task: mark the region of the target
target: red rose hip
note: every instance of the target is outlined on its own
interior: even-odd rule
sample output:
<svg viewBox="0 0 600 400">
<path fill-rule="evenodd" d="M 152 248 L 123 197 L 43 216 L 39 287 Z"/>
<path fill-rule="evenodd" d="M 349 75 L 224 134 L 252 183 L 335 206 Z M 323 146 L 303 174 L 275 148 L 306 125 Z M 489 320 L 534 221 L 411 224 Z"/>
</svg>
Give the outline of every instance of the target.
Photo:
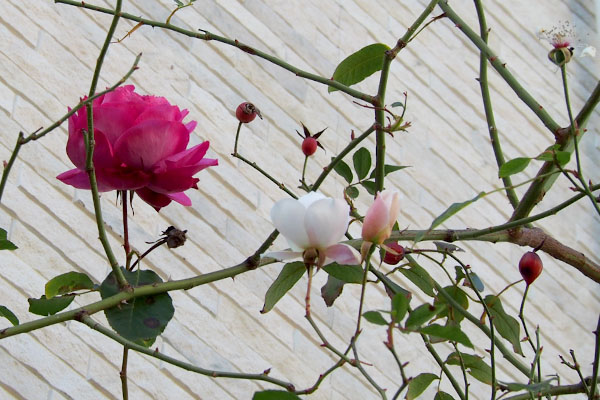
<svg viewBox="0 0 600 400">
<path fill-rule="evenodd" d="M 397 253 L 396 255 L 389 251 L 386 251 L 383 262 L 390 265 L 395 265 L 399 263 L 404 257 L 405 252 L 404 247 L 397 243 L 392 243 L 386 246 L 388 247 Z"/>
<path fill-rule="evenodd" d="M 236 118 L 242 123 L 248 123 L 254 120 L 257 115 L 262 119 L 262 116 L 259 110 L 251 103 L 247 102 L 243 102 L 237 107 L 236 112 Z"/>
<path fill-rule="evenodd" d="M 312 155 L 316 152 L 318 144 L 316 139 L 313 137 L 308 137 L 303 140 L 302 145 L 302 150 L 305 156 L 307 156 L 307 157 Z"/>
<path fill-rule="evenodd" d="M 539 256 L 534 252 L 530 251 L 525 253 L 522 257 L 519 263 L 519 270 L 521 274 L 527 285 L 529 285 L 534 282 L 541 273 L 543 268 L 542 262 Z"/>
</svg>

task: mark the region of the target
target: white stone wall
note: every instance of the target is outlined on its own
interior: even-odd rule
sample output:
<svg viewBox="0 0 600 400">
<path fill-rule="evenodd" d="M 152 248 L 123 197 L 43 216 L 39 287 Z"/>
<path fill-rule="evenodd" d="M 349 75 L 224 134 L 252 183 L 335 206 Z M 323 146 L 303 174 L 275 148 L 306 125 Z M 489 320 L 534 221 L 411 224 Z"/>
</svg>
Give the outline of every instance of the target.
<svg viewBox="0 0 600 400">
<path fill-rule="evenodd" d="M 138 199 L 130 225 L 131 245 L 141 253 L 169 224 L 188 230 L 188 243 L 178 250 L 159 249 L 143 261 L 143 267 L 156 271 L 164 279 L 179 279 L 236 265 L 252 253 L 272 230 L 268 214 L 273 203 L 286 195 L 251 168 L 231 157 L 237 123 L 233 114 L 237 104 L 248 99 L 256 104 L 266 118 L 243 127 L 239 151 L 295 190 L 303 163 L 296 131 L 303 121 L 313 132 L 328 127 L 321 140 L 327 152 L 319 150 L 307 169 L 308 180 L 314 180 L 331 156 L 348 144 L 351 130 L 361 132 L 372 123 L 372 111 L 354 105 L 350 99 L 226 45 L 198 40 L 144 26 L 119 44 L 111 45 L 98 87 L 113 85 L 127 70 L 138 52 L 144 55 L 131 80 L 139 92 L 160 95 L 190 111 L 190 118 L 199 121 L 191 143 L 211 140 L 210 156 L 219 158 L 219 166 L 200 173 L 200 190 L 189 193 L 194 205 L 188 208 L 174 204 L 157 213 Z M 387 141 L 390 162 L 413 167 L 391 175 L 387 186 L 402 191 L 401 227 L 423 229 L 451 203 L 465 201 L 479 192 L 500 187 L 479 93 L 477 52 L 449 20 L 442 19 L 420 34 L 392 65 L 387 101 L 400 101 L 408 91 L 410 131 Z M 282 267 L 279 263 L 234 278 L 172 294 L 176 314 L 156 345 L 161 352 L 206 368 L 259 373 L 270 367 L 273 375 L 307 388 L 334 362 L 303 317 L 305 278 L 269 314 L 260 315 L 265 292 Z M 68 271 L 84 271 L 100 283 L 109 271 L 96 231 L 90 194 L 60 183 L 54 176 L 72 167 L 65 151 L 66 125 L 22 149 L 0 204 L 0 223 L 20 250 L 0 252 L 0 303 L 14 311 L 22 322 L 38 318 L 28 312 L 27 297 L 39 297 L 48 279 Z M 0 160 L 9 158 L 19 131 L 31 132 L 56 120 L 88 90 L 95 61 L 112 17 L 44 0 L 0 1 Z M 426 1 L 308 0 L 201 0 L 177 13 L 171 22 L 191 30 L 203 29 L 247 43 L 308 71 L 328 77 L 343 58 L 367 44 L 382 42 L 392 46 L 425 6 Z M 77 322 L 68 322 L 0 341 L 0 398 L 49 399 L 121 398 L 119 375 L 122 347 Z M 582 34 L 581 41 L 598 46 L 596 4 L 590 0 L 529 2 L 485 1 L 491 44 L 510 70 L 562 126 L 567 123 L 559 71 L 546 60 L 548 45 L 535 38 L 536 30 L 570 19 Z M 558 356 L 574 349 L 585 373 L 590 374 L 600 296 L 597 285 L 570 267 L 543 254 L 544 272 L 531 290 L 527 307 L 531 327 L 539 324 L 544 347 L 544 374 L 560 373 L 564 383 L 579 381 L 576 375 L 561 364 Z M 213 379 L 187 372 L 149 357 L 130 352 L 129 385 L 131 399 L 246 399 L 265 384 L 239 380 Z M 496 119 L 507 158 L 537 155 L 554 139 L 495 72 L 489 70 Z M 464 242 L 465 258 L 493 294 L 520 277 L 516 265 L 524 249 L 511 245 Z M 600 219 L 584 199 L 571 208 L 536 224 L 598 262 Z M 334 308 L 326 308 L 318 295 L 326 274 L 315 276 L 313 309 L 316 319 L 332 342 L 341 347 L 353 333 L 359 288 L 347 286 Z M 385 329 L 365 323 L 360 345 L 362 359 L 375 365 L 367 367 L 380 385 L 394 391 L 400 375 L 384 345 Z M 486 227 L 504 222 L 512 211 L 502 192 L 486 197 L 446 222 L 445 228 Z M 356 370 L 345 366 L 326 379 L 314 399 L 370 399 L 378 396 Z M 569 66 L 574 109 L 581 107 L 599 76 L 598 60 L 585 58 Z M 426 370 L 438 373 L 438 367 L 416 338 L 397 334 L 397 348 L 410 376 Z M 594 113 L 582 143 L 585 173 L 596 182 L 600 179 L 598 112 Z M 125 12 L 164 21 L 175 5 L 171 0 L 124 0 Z M 120 212 L 114 193 L 106 193 L 102 203 L 111 246 L 122 258 Z M 563 178 L 536 209 L 542 211 L 572 196 Z M 452 5 L 475 30 L 477 22 L 472 1 L 452 1 Z M 366 309 L 389 307 L 382 291 L 369 287 Z M 507 309 L 518 312 L 522 283 L 503 296 Z M 322 189 L 327 195 L 340 196 L 344 184 L 332 175 Z M 502 381 L 521 379 L 509 366 L 498 371 Z M 122 19 L 115 37 L 123 37 L 135 24 Z M 374 94 L 377 80 L 370 78 L 356 87 Z M 96 293 L 77 298 L 71 309 L 97 299 Z M 539 164 L 534 162 L 515 182 L 534 176 Z M 485 355 L 486 343 L 479 334 L 478 354 Z M 363 212 L 370 200 L 365 196 L 357 204 Z M 93 3 L 107 7 L 115 3 L 99 0 Z M 475 384 L 472 395 L 486 392 Z M 281 238 L 274 247 L 287 247 Z M 374 150 L 374 139 L 365 144 Z M 103 314 L 93 316 L 105 323 Z"/>
</svg>

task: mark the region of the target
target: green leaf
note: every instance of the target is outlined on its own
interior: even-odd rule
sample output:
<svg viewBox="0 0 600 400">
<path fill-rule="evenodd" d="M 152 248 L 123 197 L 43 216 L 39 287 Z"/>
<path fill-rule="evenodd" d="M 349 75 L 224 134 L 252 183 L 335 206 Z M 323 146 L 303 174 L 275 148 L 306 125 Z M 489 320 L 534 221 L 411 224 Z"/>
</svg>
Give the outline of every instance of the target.
<svg viewBox="0 0 600 400">
<path fill-rule="evenodd" d="M 410 268 L 401 268 L 397 270 L 410 280 L 426 294 L 432 297 L 435 295 L 433 288 L 433 281 L 431 277 L 426 270 L 416 263 L 410 256 L 406 256 L 406 258 L 410 263 Z"/>
<path fill-rule="evenodd" d="M 415 399 L 424 392 L 427 388 L 434 380 L 439 379 L 437 375 L 429 373 L 422 373 L 417 376 L 409 381 L 407 394 L 406 395 L 406 400 L 411 400 Z"/>
<path fill-rule="evenodd" d="M 427 231 L 422 232 L 415 238 L 415 242 L 419 241 L 424 237 L 426 233 L 432 230 L 451 217 L 469 205 L 478 200 L 485 195 L 485 192 L 480 192 L 479 194 L 470 200 L 464 202 L 458 203 L 453 203 L 450 207 L 437 217 L 436 217 Z"/>
<path fill-rule="evenodd" d="M 393 297 L 392 302 L 392 308 L 391 312 L 392 322 L 396 323 L 400 322 L 405 316 L 408 310 L 410 299 L 409 297 L 402 293 L 398 293 Z"/>
<path fill-rule="evenodd" d="M 391 107 L 395 108 L 396 107 L 400 107 L 404 108 L 405 107 L 403 103 L 401 102 L 393 102 L 391 105 Z"/>
<path fill-rule="evenodd" d="M 385 52 L 390 49 L 386 44 L 376 43 L 367 46 L 349 56 L 340 63 L 334 72 L 332 79 L 345 85 L 350 86 L 362 81 L 374 73 L 382 69 Z M 327 89 L 329 93 L 336 91 L 337 89 L 331 86 Z"/>
<path fill-rule="evenodd" d="M 117 333 L 125 338 L 143 346 L 148 347 L 152 345 L 156 339 L 164 330 L 174 314 L 171 296 L 167 293 L 139 297 L 105 310 L 106 317 L 110 325 Z M 120 268 L 129 283 L 134 288 L 162 282 L 161 278 L 152 270 L 142 270 L 130 271 Z M 100 294 L 103 299 L 113 296 L 120 292 L 120 287 L 112 271 L 100 285 Z"/>
<path fill-rule="evenodd" d="M 531 393 L 536 394 L 541 391 L 545 391 L 551 388 L 552 381 L 557 380 L 557 377 L 553 377 L 545 381 L 540 382 L 531 384 L 513 383 L 501 383 L 506 386 L 508 391 L 516 391 L 525 390 Z"/>
<path fill-rule="evenodd" d="M 355 186 L 348 186 L 345 190 L 346 193 L 350 198 L 355 199 L 359 196 L 359 191 L 357 187 Z"/>
<path fill-rule="evenodd" d="M 460 352 L 460 356 L 455 352 L 449 355 L 446 361 L 447 364 L 460 366 L 461 362 L 460 358 L 461 356 L 467 372 L 476 379 L 486 384 L 491 385 L 492 383 L 492 371 L 490 366 L 485 363 L 481 357 Z"/>
<path fill-rule="evenodd" d="M 342 265 L 335 263 L 331 263 L 321 268 L 324 270 L 330 275 L 332 275 L 336 278 L 346 283 L 362 284 L 364 273 L 364 271 L 360 265 Z"/>
<path fill-rule="evenodd" d="M 534 159 L 541 161 L 551 161 L 549 162 L 556 160 L 562 166 L 566 165 L 570 161 L 571 153 L 567 151 L 561 151 L 559 144 L 550 146 L 543 152 Z"/>
<path fill-rule="evenodd" d="M 504 311 L 500 298 L 492 295 L 487 295 L 484 300 L 490 312 L 493 323 L 498 333 L 512 344 L 514 352 L 520 355 L 523 355 L 520 339 L 520 326 L 518 321 L 513 317 L 509 315 Z"/>
<path fill-rule="evenodd" d="M 362 181 L 361 184 L 367 191 L 369 194 L 374 195 L 375 195 L 376 191 L 376 184 L 374 181 L 366 180 L 367 181 Z"/>
<path fill-rule="evenodd" d="M 449 320 L 459 323 L 464 319 L 464 315 L 458 312 L 455 312 L 454 308 L 449 304 L 443 296 L 438 296 L 435 301 L 434 305 L 438 304 L 444 308 L 438 315 L 440 317 L 448 317 Z M 463 290 L 457 287 L 451 285 L 442 289 L 464 309 L 467 309 L 469 304 L 467 295 Z"/>
<path fill-rule="evenodd" d="M 394 299 L 393 298 L 396 294 L 401 293 L 410 300 L 412 297 L 412 293 L 398 285 L 394 282 L 389 279 L 385 282 L 385 288 L 386 292 L 390 298 L 390 299 Z"/>
<path fill-rule="evenodd" d="M 471 278 L 473 288 L 479 292 L 482 292 L 485 288 L 484 284 L 483 283 L 477 274 L 473 272 L 470 272 L 469 274 L 470 280 Z M 471 286 L 471 282 L 467 280 L 465 280 L 465 285 Z"/>
<path fill-rule="evenodd" d="M 408 168 L 408 166 L 400 166 L 384 164 L 384 176 L 386 176 L 391 173 L 405 168 Z M 369 176 L 369 179 L 375 179 L 376 169 L 374 168 Z"/>
<path fill-rule="evenodd" d="M 427 322 L 437 315 L 444 307 L 439 304 L 435 306 L 427 303 L 425 303 L 411 311 L 405 323 L 405 329 L 410 330 L 414 330 L 420 327 Z"/>
<path fill-rule="evenodd" d="M 287 391 L 277 390 L 267 390 L 263 391 L 254 393 L 252 400 L 299 400 L 302 399 L 295 394 Z"/>
<path fill-rule="evenodd" d="M 365 147 L 361 147 L 360 149 L 356 151 L 353 155 L 353 161 L 354 169 L 357 175 L 359 180 L 364 179 L 368 174 L 371 167 L 371 155 L 369 151 Z"/>
<path fill-rule="evenodd" d="M 28 299 L 29 307 L 29 312 L 37 315 L 46 316 L 55 314 L 69 306 L 74 299 L 74 295 L 58 296 L 48 299 L 43 294 L 40 299 L 30 298 Z"/>
<path fill-rule="evenodd" d="M 531 159 L 527 157 L 519 157 L 506 162 L 500 167 L 499 172 L 499 177 L 502 178 L 507 177 L 520 172 L 524 170 L 528 165 Z"/>
<path fill-rule="evenodd" d="M 338 279 L 331 275 L 329 275 L 326 283 L 321 289 L 321 295 L 325 302 L 328 307 L 331 307 L 336 299 L 340 296 L 343 290 L 344 282 Z"/>
<path fill-rule="evenodd" d="M 334 167 L 334 171 L 337 173 L 346 180 L 349 184 L 351 183 L 353 179 L 353 175 L 352 171 L 348 165 L 348 164 L 343 161 L 344 160 L 339 160 Z M 332 156 L 332 160 L 334 159 Z"/>
<path fill-rule="evenodd" d="M 378 325 L 388 325 L 388 323 L 385 319 L 381 314 L 380 312 L 376 311 L 370 311 L 363 313 L 363 317 L 368 321 L 371 323 Z"/>
<path fill-rule="evenodd" d="M 9 320 L 12 324 L 14 326 L 18 325 L 19 321 L 15 314 L 6 307 L 4 306 L 0 306 L 0 316 L 5 318 Z"/>
<path fill-rule="evenodd" d="M 18 247 L 8 240 L 7 239 L 7 231 L 1 228 L 0 229 L 0 250 L 14 250 L 18 248 Z"/>
<path fill-rule="evenodd" d="M 86 274 L 77 272 L 68 272 L 51 279 L 45 286 L 45 295 L 47 299 L 50 299 L 57 295 L 64 294 L 83 289 L 93 289 L 94 285 L 90 278 Z"/>
<path fill-rule="evenodd" d="M 431 324 L 418 330 L 422 333 L 437 337 L 443 339 L 454 341 L 463 345 L 470 348 L 473 348 L 473 345 L 466 334 L 456 325 L 448 325 L 444 326 L 436 324 Z"/>
<path fill-rule="evenodd" d="M 279 275 L 267 291 L 265 297 L 265 302 L 261 313 L 265 313 L 271 310 L 274 306 L 298 281 L 306 270 L 306 265 L 302 262 L 293 262 L 285 265 Z"/>
<path fill-rule="evenodd" d="M 449 394 L 445 392 L 441 391 L 440 391 L 438 392 L 437 392 L 434 398 L 434 400 L 454 400 L 454 398 Z"/>
</svg>

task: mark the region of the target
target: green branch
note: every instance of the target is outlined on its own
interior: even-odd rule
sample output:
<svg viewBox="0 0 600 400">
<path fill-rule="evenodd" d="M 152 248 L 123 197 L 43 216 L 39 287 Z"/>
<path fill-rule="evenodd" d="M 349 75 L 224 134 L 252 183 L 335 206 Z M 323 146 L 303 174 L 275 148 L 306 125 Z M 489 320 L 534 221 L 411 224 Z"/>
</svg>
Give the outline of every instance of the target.
<svg viewBox="0 0 600 400">
<path fill-rule="evenodd" d="M 263 258 L 257 263 L 247 260 L 235 266 L 194 277 L 180 280 L 164 282 L 155 284 L 132 288 L 128 291 L 123 291 L 111 297 L 84 306 L 76 309 L 56 314 L 4 329 L 0 331 L 0 339 L 28 332 L 59 323 L 71 320 L 79 320 L 85 316 L 93 314 L 116 306 L 124 302 L 143 296 L 149 296 L 176 290 L 188 290 L 201 285 L 233 277 L 245 272 L 270 264 L 277 262 L 275 259 L 267 258 Z"/>
<path fill-rule="evenodd" d="M 520 84 L 508 70 L 505 63 L 501 61 L 498 57 L 487 45 L 482 38 L 473 31 L 453 10 L 444 0 L 438 4 L 445 13 L 448 18 L 455 24 L 488 59 L 495 69 L 518 96 L 543 123 L 553 135 L 557 132 L 560 127 L 550 116 L 545 110 Z"/>
<path fill-rule="evenodd" d="M 125 346 L 126 349 L 130 349 L 168 363 L 180 368 L 203 375 L 214 378 L 227 378 L 265 381 L 284 388 L 290 391 L 294 391 L 294 384 L 270 377 L 265 372 L 258 374 L 251 374 L 211 370 L 199 367 L 166 355 L 128 340 L 119 335 L 113 331 L 96 322 L 88 315 L 83 315 L 79 320 L 92 329 L 97 331 L 117 342 Z"/>
<path fill-rule="evenodd" d="M 285 62 L 278 58 L 242 43 L 237 40 L 228 39 L 201 29 L 201 33 L 181 28 L 171 24 L 143 18 L 128 13 L 120 12 L 121 18 L 137 22 L 141 24 L 173 31 L 189 37 L 200 39 L 208 41 L 212 40 L 226 44 L 237 48 L 251 55 L 264 59 L 293 73 L 297 76 L 333 87 L 355 98 L 371 103 L 373 100 L 371 96 L 342 84 L 330 78 L 325 78 L 315 74 L 307 72 Z M 114 15 L 115 11 L 111 9 L 93 5 L 83 1 L 65 0 L 55 0 L 55 3 L 64 4 L 83 8 L 107 14 Z"/>
<path fill-rule="evenodd" d="M 488 60 L 486 54 L 480 51 L 480 69 L 479 80 L 484 108 L 491 142 L 498 168 L 500 168 L 505 162 L 505 160 L 500 142 L 491 101 L 488 80 Z M 487 46 L 489 30 L 488 30 L 483 6 L 480 0 L 475 0 L 475 4 L 479 21 L 481 39 Z M 513 186 L 511 178 L 508 176 L 501 179 L 506 189 L 506 193 L 509 201 L 514 208 L 518 206 L 519 201 Z"/>
</svg>

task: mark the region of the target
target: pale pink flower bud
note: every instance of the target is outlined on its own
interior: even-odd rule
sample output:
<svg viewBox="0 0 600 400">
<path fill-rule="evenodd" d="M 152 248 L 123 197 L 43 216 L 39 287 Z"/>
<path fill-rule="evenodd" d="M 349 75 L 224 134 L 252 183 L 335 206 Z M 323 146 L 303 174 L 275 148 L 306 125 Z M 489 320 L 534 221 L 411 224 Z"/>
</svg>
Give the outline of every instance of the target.
<svg viewBox="0 0 600 400">
<path fill-rule="evenodd" d="M 377 244 L 382 244 L 391 234 L 392 229 L 397 219 L 400 209 L 400 196 L 398 192 L 394 190 L 385 190 L 377 194 L 375 200 L 367 212 L 363 222 L 362 237 L 365 241 Z"/>
</svg>

